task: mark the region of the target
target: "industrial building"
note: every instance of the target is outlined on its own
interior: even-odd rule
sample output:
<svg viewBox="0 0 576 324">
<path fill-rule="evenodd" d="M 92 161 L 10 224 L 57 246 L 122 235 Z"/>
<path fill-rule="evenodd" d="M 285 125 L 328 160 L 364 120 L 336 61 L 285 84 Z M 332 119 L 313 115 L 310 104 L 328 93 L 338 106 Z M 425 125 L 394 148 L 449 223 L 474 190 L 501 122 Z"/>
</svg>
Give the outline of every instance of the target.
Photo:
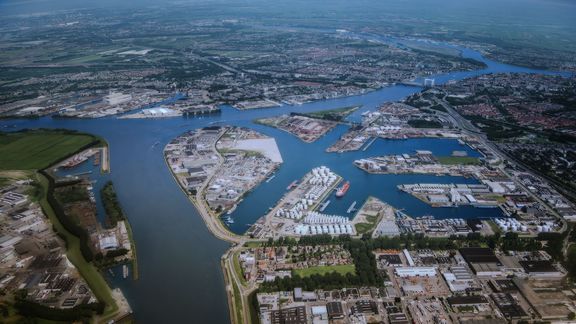
<svg viewBox="0 0 576 324">
<path fill-rule="evenodd" d="M 306 308 L 303 306 L 299 306 L 297 307 L 288 308 L 280 310 L 275 310 L 271 312 L 271 324 L 307 324 Z"/>
<path fill-rule="evenodd" d="M 396 275 L 400 277 L 431 277 L 436 276 L 436 268 L 432 267 L 396 267 L 394 270 Z"/>
<path fill-rule="evenodd" d="M 455 296 L 449 297 L 446 299 L 449 304 L 453 307 L 468 306 L 478 306 L 490 304 L 487 298 L 481 295 L 471 295 L 469 296 Z"/>
<path fill-rule="evenodd" d="M 326 306 L 328 314 L 329 319 L 332 320 L 339 319 L 343 319 L 345 315 L 343 310 L 342 303 L 340 302 L 328 302 Z"/>
<path fill-rule="evenodd" d="M 477 276 L 489 277 L 494 276 L 501 276 L 502 274 L 501 270 L 502 264 L 500 260 L 495 256 L 494 251 L 488 248 L 469 247 L 467 248 L 461 248 L 459 251 L 462 256 Z"/>
<path fill-rule="evenodd" d="M 533 277 L 538 278 L 563 278 L 565 274 L 561 271 L 549 260 L 539 260 L 535 261 L 518 261 L 526 273 Z"/>
</svg>

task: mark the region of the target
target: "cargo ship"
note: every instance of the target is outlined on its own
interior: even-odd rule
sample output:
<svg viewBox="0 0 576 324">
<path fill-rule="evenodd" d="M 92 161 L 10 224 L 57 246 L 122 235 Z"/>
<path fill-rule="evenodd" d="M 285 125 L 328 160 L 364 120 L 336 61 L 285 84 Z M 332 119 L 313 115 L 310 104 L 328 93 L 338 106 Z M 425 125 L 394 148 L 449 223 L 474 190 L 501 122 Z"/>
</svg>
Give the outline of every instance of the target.
<svg viewBox="0 0 576 324">
<path fill-rule="evenodd" d="M 336 193 L 336 197 L 342 197 L 346 194 L 350 187 L 350 185 L 349 181 L 347 181 L 339 188 L 338 189 Z"/>
</svg>

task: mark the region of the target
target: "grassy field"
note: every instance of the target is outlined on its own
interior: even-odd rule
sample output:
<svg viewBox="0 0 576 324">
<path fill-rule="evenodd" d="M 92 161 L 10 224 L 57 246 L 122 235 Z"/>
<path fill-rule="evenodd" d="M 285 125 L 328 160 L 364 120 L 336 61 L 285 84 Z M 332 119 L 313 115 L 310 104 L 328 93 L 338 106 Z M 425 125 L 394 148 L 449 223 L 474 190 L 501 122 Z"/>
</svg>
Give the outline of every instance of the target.
<svg viewBox="0 0 576 324">
<path fill-rule="evenodd" d="M 261 247 L 263 242 L 250 241 L 245 243 L 244 242 L 244 246 L 250 248 L 252 248 Z"/>
<path fill-rule="evenodd" d="M 98 139 L 93 136 L 82 134 L 67 134 L 63 132 L 49 131 L 33 131 L 31 132 L 21 132 L 10 134 L 0 134 L 0 170 L 34 170 L 46 168 L 66 156 L 78 150 L 84 146 Z"/>
<path fill-rule="evenodd" d="M 439 163 L 443 164 L 452 165 L 456 164 L 469 165 L 477 165 L 481 164 L 479 158 L 473 157 L 458 157 L 448 156 L 445 156 L 441 157 L 436 157 Z"/>
<path fill-rule="evenodd" d="M 376 220 L 377 222 L 378 217 L 374 216 L 366 216 L 366 220 L 369 222 L 355 223 L 355 228 L 358 234 L 362 234 L 367 233 L 372 230 L 373 230 L 376 225 Z"/>
<path fill-rule="evenodd" d="M 240 264 L 239 257 L 238 253 L 234 253 L 233 256 L 234 271 L 235 271 L 238 278 L 240 278 L 241 283 L 245 286 L 246 285 L 246 281 L 243 275 L 243 272 Z"/>
<path fill-rule="evenodd" d="M 355 269 L 354 265 L 335 265 L 333 266 L 323 266 L 311 267 L 306 269 L 302 269 L 294 270 L 294 274 L 296 274 L 302 277 L 307 277 L 316 274 L 323 275 L 329 273 L 336 272 L 345 275 L 349 273 L 354 274 Z"/>
</svg>

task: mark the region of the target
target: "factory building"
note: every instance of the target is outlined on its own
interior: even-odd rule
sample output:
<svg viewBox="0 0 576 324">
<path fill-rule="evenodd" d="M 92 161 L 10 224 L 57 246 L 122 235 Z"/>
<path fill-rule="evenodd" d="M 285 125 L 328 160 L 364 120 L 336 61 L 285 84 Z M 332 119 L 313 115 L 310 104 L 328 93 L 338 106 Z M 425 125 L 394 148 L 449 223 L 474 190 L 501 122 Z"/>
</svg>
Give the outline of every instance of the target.
<svg viewBox="0 0 576 324">
<path fill-rule="evenodd" d="M 436 276 L 436 269 L 433 267 L 396 267 L 394 270 L 396 275 L 403 278 L 406 277 L 432 277 Z"/>
</svg>

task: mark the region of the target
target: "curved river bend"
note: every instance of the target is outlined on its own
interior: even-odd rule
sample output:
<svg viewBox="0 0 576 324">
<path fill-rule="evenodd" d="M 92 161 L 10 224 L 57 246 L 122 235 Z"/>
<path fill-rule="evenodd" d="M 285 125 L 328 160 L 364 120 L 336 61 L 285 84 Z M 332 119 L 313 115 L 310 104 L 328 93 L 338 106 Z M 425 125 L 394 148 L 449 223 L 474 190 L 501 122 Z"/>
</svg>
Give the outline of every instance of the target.
<svg viewBox="0 0 576 324">
<path fill-rule="evenodd" d="M 398 183 L 433 182 L 471 182 L 475 180 L 452 177 L 397 175 L 370 176 L 353 167 L 352 161 L 360 157 L 397 153 L 410 153 L 417 149 L 426 149 L 445 155 L 456 149 L 464 149 L 455 140 L 419 139 L 395 141 L 378 140 L 365 152 L 354 152 L 339 154 L 328 154 L 323 151 L 347 129 L 341 125 L 315 143 L 306 144 L 285 132 L 251 123 L 253 119 L 293 112 L 307 112 L 361 104 L 362 108 L 349 118 L 357 120 L 362 112 L 375 109 L 384 102 L 399 100 L 422 89 L 420 87 L 392 86 L 362 95 L 315 102 L 298 106 L 291 106 L 240 112 L 224 105 L 220 115 L 194 119 L 179 118 L 148 120 L 114 119 L 110 118 L 86 120 L 41 118 L 36 120 L 0 120 L 0 130 L 16 130 L 26 128 L 68 128 L 100 135 L 110 143 L 112 173 L 102 176 L 95 172 L 93 176 L 97 181 L 96 190 L 108 179 L 114 181 L 120 200 L 131 222 L 137 247 L 140 277 L 138 281 L 119 279 L 120 275 L 110 278 L 113 285 L 121 288 L 130 302 L 138 323 L 229 323 L 229 318 L 224 283 L 219 260 L 229 245 L 212 236 L 205 226 L 200 216 L 175 182 L 164 162 L 162 149 L 173 138 L 188 130 L 218 123 L 251 127 L 276 139 L 285 161 L 273 180 L 258 187 L 240 204 L 232 216 L 235 220 L 230 230 L 240 233 L 244 231 L 284 194 L 286 186 L 295 179 L 299 179 L 314 166 L 327 165 L 351 182 L 351 188 L 345 199 L 331 204 L 325 212 L 342 214 L 352 201 L 362 202 L 368 194 L 375 195 L 414 216 L 430 214 L 440 217 L 491 217 L 499 215 L 498 209 L 448 208 L 432 209 L 418 200 L 395 189 Z M 437 83 L 490 73 L 507 72 L 552 73 L 497 63 L 484 58 L 476 51 L 461 49 L 462 55 L 487 63 L 487 68 L 478 71 L 450 73 L 434 76 Z"/>
</svg>

